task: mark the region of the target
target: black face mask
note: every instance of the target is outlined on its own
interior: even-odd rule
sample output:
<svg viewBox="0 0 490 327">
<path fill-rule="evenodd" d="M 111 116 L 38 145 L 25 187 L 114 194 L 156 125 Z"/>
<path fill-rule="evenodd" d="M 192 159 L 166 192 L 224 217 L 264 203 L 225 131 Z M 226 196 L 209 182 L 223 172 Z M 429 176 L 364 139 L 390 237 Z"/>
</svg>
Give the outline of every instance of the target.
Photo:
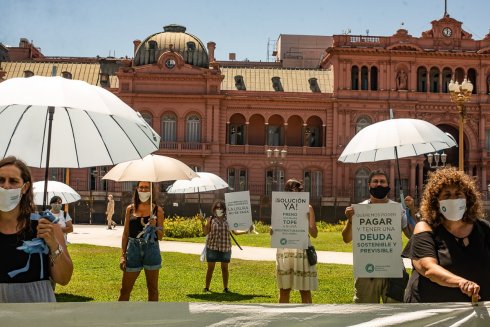
<svg viewBox="0 0 490 327">
<path fill-rule="evenodd" d="M 391 190 L 389 186 L 385 187 L 381 186 L 377 186 L 377 187 L 369 189 L 370 193 L 374 198 L 379 199 L 383 199 L 387 196 L 390 191 Z"/>
</svg>

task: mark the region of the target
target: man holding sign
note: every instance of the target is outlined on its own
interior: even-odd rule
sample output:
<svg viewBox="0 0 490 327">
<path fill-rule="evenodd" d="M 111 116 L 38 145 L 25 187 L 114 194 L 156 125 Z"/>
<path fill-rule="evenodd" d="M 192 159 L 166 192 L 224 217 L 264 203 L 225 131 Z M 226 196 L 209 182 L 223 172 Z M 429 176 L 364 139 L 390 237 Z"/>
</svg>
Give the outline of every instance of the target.
<svg viewBox="0 0 490 327">
<path fill-rule="evenodd" d="M 306 248 L 311 244 L 308 234 L 314 238 L 318 235 L 313 208 L 309 204 L 309 193 L 303 192 L 303 186 L 297 179 L 291 179 L 286 182 L 285 189 L 286 192 L 273 192 L 271 226 L 271 233 L 272 237 L 271 241 L 272 247 L 277 247 L 276 262 L 276 275 L 277 283 L 280 292 L 279 303 L 289 303 L 291 289 L 296 289 L 300 291 L 302 303 L 312 303 L 311 291 L 318 289 L 318 279 L 317 275 L 316 264 L 310 265 L 306 253 Z"/>
<path fill-rule="evenodd" d="M 390 294 L 388 277 L 402 277 L 403 263 L 400 255 L 401 251 L 400 227 L 408 238 L 409 236 L 406 214 L 401 205 L 387 198 L 390 189 L 387 174 L 379 170 L 375 170 L 369 175 L 368 183 L 370 198 L 359 205 L 355 205 L 360 212 L 355 211 L 353 206 L 346 208 L 345 213 L 348 220 L 342 232 L 342 236 L 345 243 L 353 241 L 353 216 L 355 216 L 354 245 L 355 292 L 354 303 L 380 303 L 380 298 L 383 303 L 401 301 L 401 299 L 396 300 L 392 297 L 399 297 Z M 367 264 L 363 259 L 368 256 L 381 258 L 382 264 Z M 367 204 L 383 204 L 383 206 L 360 206 Z M 384 277 L 366 277 L 366 273 L 379 276 Z"/>
</svg>

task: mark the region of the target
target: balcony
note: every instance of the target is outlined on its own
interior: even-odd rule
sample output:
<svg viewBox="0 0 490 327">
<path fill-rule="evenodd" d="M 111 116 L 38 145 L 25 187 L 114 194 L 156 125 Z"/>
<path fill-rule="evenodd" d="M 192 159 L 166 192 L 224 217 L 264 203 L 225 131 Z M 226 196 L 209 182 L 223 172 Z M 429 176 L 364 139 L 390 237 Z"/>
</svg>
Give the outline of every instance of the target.
<svg viewBox="0 0 490 327">
<path fill-rule="evenodd" d="M 183 142 L 175 142 L 161 141 L 159 151 L 162 154 L 188 154 L 207 155 L 211 155 L 211 143 Z"/>
<path fill-rule="evenodd" d="M 298 155 L 317 156 L 326 155 L 326 147 L 317 147 L 295 146 L 278 146 L 256 145 L 234 145 L 226 144 L 224 150 L 226 154 L 264 154 L 268 148 L 274 149 L 275 148 L 283 149 L 284 148 L 288 150 L 288 154 L 294 155 Z"/>
</svg>

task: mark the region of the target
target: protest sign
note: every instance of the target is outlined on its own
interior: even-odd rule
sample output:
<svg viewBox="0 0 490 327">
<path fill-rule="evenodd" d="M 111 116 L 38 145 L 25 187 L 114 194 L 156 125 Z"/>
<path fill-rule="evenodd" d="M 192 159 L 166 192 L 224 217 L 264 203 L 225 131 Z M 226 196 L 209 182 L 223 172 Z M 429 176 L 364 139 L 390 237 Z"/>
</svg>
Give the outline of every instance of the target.
<svg viewBox="0 0 490 327">
<path fill-rule="evenodd" d="M 398 203 L 388 203 L 384 204 L 353 204 L 355 214 L 352 221 L 353 258 L 354 264 L 354 277 L 375 277 L 379 278 L 392 277 L 402 277 L 402 262 L 401 253 L 402 249 L 401 230 L 402 206 Z"/>
<path fill-rule="evenodd" d="M 271 225 L 273 232 L 271 239 L 271 247 L 276 248 L 289 248 L 306 249 L 308 246 L 308 223 L 309 201 L 309 192 L 272 192 L 272 202 Z"/>
<path fill-rule="evenodd" d="M 225 202 L 227 210 L 227 219 L 230 230 L 247 230 L 251 227 L 252 223 L 252 218 L 250 200 L 250 195 L 249 191 L 244 191 L 238 192 L 225 193 Z"/>
</svg>

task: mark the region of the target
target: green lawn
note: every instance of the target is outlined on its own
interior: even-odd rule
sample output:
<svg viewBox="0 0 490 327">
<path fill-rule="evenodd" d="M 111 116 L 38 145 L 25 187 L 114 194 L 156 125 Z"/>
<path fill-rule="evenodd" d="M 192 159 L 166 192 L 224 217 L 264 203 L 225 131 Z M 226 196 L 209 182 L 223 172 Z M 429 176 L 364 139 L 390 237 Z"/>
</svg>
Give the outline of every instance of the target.
<svg viewBox="0 0 490 327">
<path fill-rule="evenodd" d="M 163 265 L 159 279 L 160 301 L 171 302 L 202 302 L 206 301 L 240 303 L 277 303 L 278 293 L 275 283 L 275 262 L 248 261 L 233 259 L 230 265 L 230 278 L 229 287 L 232 292 L 228 294 L 222 293 L 221 272 L 218 265 L 215 271 L 211 287 L 211 293 L 206 294 L 202 292 L 206 270 L 206 263 L 199 262 L 199 256 L 176 253 L 162 253 Z M 115 248 L 78 244 L 70 244 L 69 249 L 75 268 L 71 282 L 66 286 L 57 285 L 56 290 L 57 299 L 61 302 L 97 302 L 116 301 L 118 297 L 122 274 L 118 267 L 120 250 Z M 312 293 L 314 303 L 352 303 L 353 289 L 353 280 L 352 267 L 348 265 L 318 264 L 319 280 L 319 290 Z M 147 297 L 144 274 L 141 274 L 137 281 L 131 297 L 132 301 L 146 301 Z M 250 245 L 246 240 L 256 238 L 268 242 L 262 235 L 239 236 L 244 245 Z M 300 303 L 299 292 L 293 292 L 291 302 Z M 328 245 L 328 238 L 324 237 L 322 243 Z"/>
</svg>

